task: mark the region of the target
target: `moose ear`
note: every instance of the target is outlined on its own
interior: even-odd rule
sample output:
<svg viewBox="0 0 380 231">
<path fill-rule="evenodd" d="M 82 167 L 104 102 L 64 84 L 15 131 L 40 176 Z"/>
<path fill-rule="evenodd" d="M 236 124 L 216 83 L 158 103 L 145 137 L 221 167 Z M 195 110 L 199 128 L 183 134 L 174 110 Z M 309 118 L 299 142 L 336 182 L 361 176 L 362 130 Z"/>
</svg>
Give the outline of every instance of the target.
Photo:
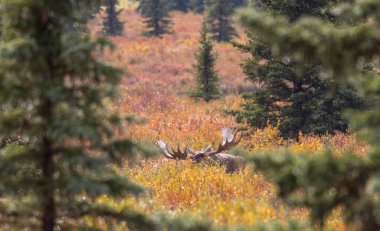
<svg viewBox="0 0 380 231">
<path fill-rule="evenodd" d="M 204 152 L 209 152 L 213 151 L 212 146 L 211 145 L 203 149 Z"/>
</svg>

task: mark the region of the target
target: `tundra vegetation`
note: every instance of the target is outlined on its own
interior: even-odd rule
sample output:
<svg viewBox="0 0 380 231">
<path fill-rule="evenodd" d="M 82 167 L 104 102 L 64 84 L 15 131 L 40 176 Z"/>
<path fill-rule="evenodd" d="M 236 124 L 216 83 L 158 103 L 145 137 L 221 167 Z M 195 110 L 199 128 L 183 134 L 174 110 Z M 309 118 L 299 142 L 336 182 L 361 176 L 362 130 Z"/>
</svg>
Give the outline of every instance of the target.
<svg viewBox="0 0 380 231">
<path fill-rule="evenodd" d="M 223 129 L 240 127 L 232 117 L 225 114 L 226 110 L 241 110 L 240 105 L 245 101 L 238 94 L 261 88 L 261 84 L 248 80 L 240 66 L 251 54 L 244 53 L 227 43 L 214 43 L 214 50 L 220 54 L 214 65 L 219 75 L 219 87 L 224 96 L 209 102 L 191 100 L 187 95 L 194 87 L 194 54 L 199 47 L 199 37 L 203 16 L 193 12 L 171 12 L 171 33 L 148 37 L 142 35 L 147 31 L 145 20 L 135 8 L 135 1 L 128 1 L 117 18 L 124 23 L 125 35 L 109 38 L 118 48 L 100 50 L 107 42 L 98 36 L 103 30 L 104 7 L 88 24 L 90 33 L 66 34 L 65 20 L 54 21 L 65 12 L 68 20 L 79 12 L 56 4 L 83 4 L 88 1 L 29 0 L 16 1 L 14 7 L 5 7 L 12 1 L 2 0 L 1 7 L 0 96 L 0 156 L 1 160 L 0 199 L 1 230 L 40 230 L 40 217 L 46 219 L 46 230 L 52 230 L 51 219 L 62 229 L 123 230 L 145 229 L 150 230 L 246 230 L 320 230 L 376 230 L 378 226 L 377 169 L 378 124 L 377 107 L 352 119 L 353 134 L 340 133 L 318 135 L 298 133 L 296 140 L 284 138 L 277 122 L 256 129 L 247 127 L 240 142 L 230 154 L 241 154 L 241 150 L 251 153 L 244 158 L 253 163 L 255 169 L 248 167 L 231 174 L 226 174 L 226 166 L 195 164 L 192 160 L 174 161 L 166 158 L 156 149 L 157 157 L 147 159 L 142 156 L 135 161 L 129 161 L 139 142 L 155 142 L 162 139 L 168 144 L 187 144 L 195 150 L 201 150 L 211 144 L 214 148 L 223 139 L 219 132 Z M 341 13 L 344 19 L 356 19 L 336 25 L 310 17 L 290 23 L 286 18 L 276 18 L 261 11 L 245 11 L 240 13 L 245 28 L 236 26 L 238 44 L 247 44 L 250 40 L 243 35 L 246 28 L 266 43 L 274 56 L 287 54 L 296 61 L 320 62 L 325 66 L 324 73 L 337 81 L 347 78 L 364 80 L 354 86 L 364 86 L 366 90 L 361 92 L 372 105 L 376 105 L 378 90 L 378 71 L 375 60 L 378 50 L 378 0 L 366 0 L 354 5 L 344 5 L 332 13 Z M 45 113 L 38 104 L 54 99 L 56 113 Z M 49 153 L 40 151 L 50 149 L 42 139 L 47 133 L 56 148 Z M 41 168 L 44 161 L 42 153 L 55 154 L 47 161 L 53 165 L 47 169 Z M 47 19 L 58 24 L 58 33 L 48 33 L 53 27 L 44 27 Z M 55 199 L 56 215 L 52 219 L 48 214 L 51 198 Z M 48 70 L 53 70 L 58 79 L 43 81 Z M 144 187 L 143 193 L 132 184 L 125 184 L 125 178 Z M 92 132 L 98 123 L 105 126 L 104 133 Z M 104 63 L 110 63 L 125 70 L 122 72 Z M 56 54 L 52 49 L 46 43 L 59 47 Z M 43 14 L 47 10 L 56 11 L 60 14 Z M 115 118 L 127 118 L 121 125 Z M 90 78 L 101 77 L 94 85 Z M 36 33 L 36 29 L 46 29 L 45 33 Z M 72 88 L 80 88 L 85 92 L 71 91 Z M 53 127 L 49 127 L 49 118 L 55 122 Z M 306 222 L 288 222 L 289 218 Z M 120 151 L 128 151 L 122 159 Z M 59 172 L 52 175 L 51 168 Z M 133 192 L 141 192 L 137 198 Z M 83 81 L 69 81 L 77 78 Z M 110 75 L 115 78 L 102 78 Z M 336 33 L 335 26 L 340 26 Z"/>
</svg>

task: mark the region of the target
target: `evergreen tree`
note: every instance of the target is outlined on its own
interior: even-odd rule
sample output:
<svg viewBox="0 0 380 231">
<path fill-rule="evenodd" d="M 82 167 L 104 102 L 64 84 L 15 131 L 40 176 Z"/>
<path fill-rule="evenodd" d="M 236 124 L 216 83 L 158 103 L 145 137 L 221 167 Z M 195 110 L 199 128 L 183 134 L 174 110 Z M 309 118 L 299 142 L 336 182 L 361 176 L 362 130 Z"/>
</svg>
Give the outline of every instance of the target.
<svg viewBox="0 0 380 231">
<path fill-rule="evenodd" d="M 234 3 L 229 0 L 205 0 L 206 8 L 206 14 L 208 26 L 210 27 L 210 31 L 212 34 L 213 39 L 219 42 L 224 41 L 229 41 L 234 36 L 236 36 L 236 32 L 233 26 L 231 21 L 231 17 L 234 12 Z"/>
<path fill-rule="evenodd" d="M 261 171 L 278 186 L 279 196 L 286 202 L 292 205 L 310 209 L 310 217 L 314 224 L 324 225 L 329 215 L 337 208 L 341 211 L 348 230 L 380 230 L 380 205 L 379 201 L 380 179 L 379 171 L 380 167 L 380 147 L 379 143 L 380 121 L 380 108 L 378 102 L 380 90 L 380 84 L 377 60 L 379 55 L 380 43 L 379 37 L 380 29 L 380 2 L 376 0 L 358 1 L 342 1 L 330 11 L 332 15 L 347 18 L 338 24 L 333 24 L 318 17 L 310 16 L 291 21 L 287 20 L 282 16 L 273 17 L 253 10 L 241 12 L 241 22 L 263 41 L 278 55 L 288 55 L 298 62 L 321 62 L 326 78 L 331 78 L 340 83 L 351 81 L 361 88 L 363 95 L 374 103 L 370 109 L 350 114 L 350 120 L 353 131 L 360 137 L 365 139 L 370 146 L 367 155 L 335 154 L 330 151 L 323 155 L 296 155 L 289 153 L 255 155 L 252 159 L 257 169 Z"/>
<path fill-rule="evenodd" d="M 121 36 L 123 33 L 124 28 L 123 27 L 123 23 L 119 21 L 118 17 L 120 16 L 121 10 L 117 10 L 116 8 L 118 3 L 118 0 L 106 0 L 106 15 L 103 19 L 103 29 L 108 35 L 115 36 Z"/>
<path fill-rule="evenodd" d="M 264 8 L 268 10 L 269 8 L 271 11 L 271 13 L 277 14 L 284 15 L 291 21 L 293 21 L 304 15 L 309 15 L 318 16 L 322 18 L 326 18 L 331 15 L 323 9 L 332 5 L 332 1 L 328 0 L 321 0 L 299 1 L 295 1 L 291 3 L 285 1 L 271 0 L 258 0 Z"/>
<path fill-rule="evenodd" d="M 333 133 L 337 131 L 347 131 L 348 127 L 348 121 L 342 117 L 342 113 L 348 109 L 357 109 L 363 107 L 363 103 L 353 87 L 347 84 L 337 85 L 334 91 L 329 90 L 329 82 L 323 79 L 321 72 L 321 65 L 317 64 L 304 64 L 300 62 L 296 63 L 287 56 L 274 56 L 267 45 L 248 33 L 249 40 L 248 44 L 240 44 L 234 43 L 239 49 L 252 55 L 252 57 L 245 60 L 242 67 L 249 80 L 256 84 L 260 84 L 260 89 L 251 93 L 244 94 L 243 97 L 245 101 L 242 105 L 242 109 L 229 111 L 227 112 L 234 115 L 237 122 L 244 123 L 255 128 L 264 128 L 268 123 L 274 126 L 279 122 L 279 129 L 283 137 L 288 138 L 298 138 L 299 133 L 308 134 L 318 134 Z M 310 7 L 310 2 L 304 2 L 305 5 L 299 5 L 298 17 L 304 14 L 322 16 L 321 10 L 327 4 L 312 4 L 316 7 Z M 270 9 L 276 13 L 289 12 L 290 15 L 285 15 L 292 20 L 296 20 L 292 7 L 287 11 L 281 8 L 272 1 L 261 1 L 265 9 Z M 288 6 L 281 2 L 277 2 L 283 7 Z"/>
<path fill-rule="evenodd" d="M 169 19 L 170 5 L 170 0 L 141 0 L 138 9 L 143 17 L 145 18 L 145 22 L 149 31 L 143 33 L 148 36 L 161 36 L 161 35 L 169 32 L 169 27 L 172 21 Z"/>
<path fill-rule="evenodd" d="M 218 98 L 220 95 L 219 88 L 218 84 L 219 80 L 218 76 L 214 69 L 216 57 L 213 53 L 213 48 L 212 41 L 209 39 L 207 26 L 204 20 L 200 33 L 200 46 L 198 50 L 195 54 L 195 56 L 197 63 L 195 66 L 195 76 L 196 87 L 192 95 L 193 97 L 197 98 L 201 98 L 207 101 Z"/>
<path fill-rule="evenodd" d="M 189 0 L 189 6 L 191 10 L 197 13 L 202 13 L 204 12 L 205 4 L 205 0 Z"/>
<path fill-rule="evenodd" d="M 95 15 L 100 12 L 102 3 L 98 1 L 91 1 L 86 4 L 86 8 L 84 9 L 78 10 L 72 13 L 77 14 L 79 14 L 75 16 L 76 21 L 66 19 L 62 19 L 65 20 L 65 28 L 68 33 L 82 33 L 86 31 L 87 30 L 86 26 L 88 26 L 86 24 L 88 20 L 94 19 Z"/>
<path fill-rule="evenodd" d="M 77 12 L 88 7 L 87 1 L 47 0 L 43 1 L 29 0 L 18 1 L 0 0 L 0 7 L 2 27 L 0 53 L 0 111 L 0 141 L 7 137 L 18 137 L 22 142 L 9 142 L 0 146 L 0 218 L 1 228 L 7 230 L 100 230 L 89 219 L 103 219 L 111 225 L 116 220 L 124 222 L 131 229 L 153 230 L 146 218 L 126 208 L 115 208 L 96 202 L 98 197 L 105 194 L 117 201 L 132 193 L 137 193 L 142 190 L 123 177 L 111 166 L 122 163 L 122 157 L 131 157 L 136 146 L 131 140 L 120 140 L 113 136 L 115 128 L 121 128 L 123 118 L 109 111 L 105 99 L 112 99 L 116 97 L 117 85 L 120 79 L 121 71 L 102 62 L 100 58 L 101 52 L 109 46 L 108 42 L 102 38 L 94 40 L 86 33 L 66 33 L 66 22 L 82 20 L 78 15 L 86 16 Z"/>
<path fill-rule="evenodd" d="M 239 7 L 246 6 L 248 2 L 247 0 L 234 0 L 232 1 L 235 7 Z"/>
<path fill-rule="evenodd" d="M 172 4 L 171 2 L 172 7 L 170 7 L 174 10 L 178 11 L 185 12 L 185 13 L 189 11 L 189 0 L 172 0 Z"/>
<path fill-rule="evenodd" d="M 102 3 L 100 3 L 96 1 L 94 2 L 90 2 L 89 5 L 90 3 L 89 7 L 90 5 L 89 9 L 90 13 L 89 19 L 93 19 L 94 18 L 96 14 L 98 14 L 101 10 Z"/>
</svg>

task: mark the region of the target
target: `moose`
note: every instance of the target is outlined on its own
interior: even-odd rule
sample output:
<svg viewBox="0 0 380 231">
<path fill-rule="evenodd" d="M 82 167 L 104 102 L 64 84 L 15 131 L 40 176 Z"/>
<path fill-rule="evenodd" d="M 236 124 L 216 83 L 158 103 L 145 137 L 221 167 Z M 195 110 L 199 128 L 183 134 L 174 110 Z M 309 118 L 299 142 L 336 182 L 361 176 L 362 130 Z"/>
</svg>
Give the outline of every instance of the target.
<svg viewBox="0 0 380 231">
<path fill-rule="evenodd" d="M 179 145 L 176 151 L 169 147 L 165 142 L 161 140 L 157 141 L 157 144 L 163 152 L 164 156 L 170 159 L 179 160 L 183 160 L 190 159 L 194 162 L 199 163 L 209 162 L 220 165 L 226 167 L 226 173 L 232 173 L 244 168 L 246 164 L 245 159 L 241 157 L 225 153 L 221 153 L 235 146 L 239 143 L 241 139 L 241 134 L 239 137 L 237 136 L 238 130 L 233 131 L 233 130 L 227 128 L 223 128 L 222 133 L 223 141 L 218 146 L 217 150 L 214 150 L 211 145 L 199 151 L 194 151 L 186 145 L 184 151 L 181 151 Z"/>
</svg>

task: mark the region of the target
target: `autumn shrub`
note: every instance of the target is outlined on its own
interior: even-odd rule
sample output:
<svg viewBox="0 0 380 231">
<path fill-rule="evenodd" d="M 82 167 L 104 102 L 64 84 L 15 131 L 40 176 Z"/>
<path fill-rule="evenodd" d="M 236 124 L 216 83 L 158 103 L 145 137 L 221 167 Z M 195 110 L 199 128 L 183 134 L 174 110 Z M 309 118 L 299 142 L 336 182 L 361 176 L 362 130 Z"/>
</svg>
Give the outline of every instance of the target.
<svg viewBox="0 0 380 231">
<path fill-rule="evenodd" d="M 174 33 L 165 35 L 161 38 L 149 38 L 141 36 L 142 32 L 145 30 L 143 21 L 140 15 L 132 9 L 125 9 L 120 16 L 120 20 L 125 22 L 125 36 L 113 38 L 113 42 L 119 47 L 113 52 L 109 52 L 106 56 L 108 60 L 120 67 L 125 68 L 130 78 L 125 78 L 121 87 L 127 86 L 130 91 L 136 90 L 142 85 L 151 85 L 157 89 L 166 89 L 175 93 L 188 93 L 193 86 L 193 68 L 195 60 L 193 55 L 198 46 L 199 34 L 199 30 L 201 26 L 202 16 L 197 14 L 190 13 L 186 14 L 178 13 L 173 13 L 173 25 L 172 29 Z M 253 84 L 248 82 L 245 78 L 239 64 L 243 59 L 245 55 L 243 55 L 228 43 L 222 43 L 215 46 L 215 51 L 221 55 L 216 64 L 216 69 L 220 72 L 221 88 L 224 93 L 240 92 L 244 89 L 254 87 Z M 101 14 L 90 25 L 95 35 L 101 28 Z"/>
<path fill-rule="evenodd" d="M 121 96 L 113 103 L 113 109 L 124 115 L 133 114 L 136 119 L 145 123 L 130 124 L 124 135 L 135 140 L 153 143 L 160 138 L 173 146 L 180 144 L 182 148 L 187 144 L 196 150 L 212 144 L 215 148 L 222 139 L 220 132 L 223 127 L 238 127 L 232 118 L 224 114 L 225 109 L 238 109 L 242 99 L 235 94 L 245 90 L 257 88 L 257 85 L 247 82 L 239 66 L 245 56 L 227 43 L 217 44 L 215 48 L 220 55 L 216 64 L 216 68 L 220 74 L 221 88 L 225 97 L 209 103 L 193 101 L 186 96 L 193 85 L 193 68 L 194 60 L 189 60 L 197 48 L 198 34 L 202 19 L 200 15 L 175 13 L 173 19 L 173 34 L 165 35 L 161 38 L 148 38 L 140 36 L 144 28 L 141 18 L 132 8 L 121 12 L 121 18 L 125 23 L 125 36 L 112 39 L 118 46 L 114 53 L 105 55 L 109 61 L 125 69 L 127 73 L 120 86 Z M 178 162 L 166 159 L 157 151 L 158 157 L 150 160 L 141 159 L 134 163 L 127 163 L 117 171 L 128 176 L 134 181 L 146 188 L 145 194 L 141 198 L 129 197 L 120 204 L 105 196 L 98 199 L 98 203 L 111 205 L 121 209 L 126 205 L 144 213 L 153 214 L 159 212 L 176 216 L 192 216 L 210 219 L 214 225 L 250 225 L 277 220 L 284 220 L 290 217 L 302 220 L 309 212 L 305 209 L 290 210 L 276 198 L 276 188 L 271 185 L 249 167 L 241 172 L 229 175 L 220 166 L 207 166 L 194 164 L 189 161 Z M 354 135 L 341 134 L 321 136 L 299 135 L 299 140 L 283 140 L 276 126 L 268 126 L 262 129 L 243 131 L 243 138 L 237 149 L 249 152 L 270 152 L 288 149 L 296 153 L 307 153 L 311 155 L 317 155 L 327 147 L 339 154 L 351 149 L 362 155 L 368 147 L 356 139 Z M 339 209 L 328 220 L 328 227 L 337 230 L 344 230 Z M 99 17 L 90 24 L 95 37 L 99 27 Z"/>
<path fill-rule="evenodd" d="M 274 188 L 257 175 L 253 176 L 248 168 L 239 173 L 228 175 L 223 168 L 212 166 L 205 166 L 194 164 L 190 161 L 174 162 L 160 159 L 155 161 L 145 161 L 141 163 L 138 168 L 126 169 L 132 179 L 142 184 L 151 190 L 147 198 L 154 198 L 151 201 L 147 200 L 145 207 L 165 209 L 175 213 L 179 213 L 187 211 L 200 215 L 202 214 L 212 219 L 215 223 L 220 225 L 229 224 L 235 225 L 241 222 L 248 225 L 281 217 L 285 213 L 284 208 L 275 208 Z"/>
</svg>

